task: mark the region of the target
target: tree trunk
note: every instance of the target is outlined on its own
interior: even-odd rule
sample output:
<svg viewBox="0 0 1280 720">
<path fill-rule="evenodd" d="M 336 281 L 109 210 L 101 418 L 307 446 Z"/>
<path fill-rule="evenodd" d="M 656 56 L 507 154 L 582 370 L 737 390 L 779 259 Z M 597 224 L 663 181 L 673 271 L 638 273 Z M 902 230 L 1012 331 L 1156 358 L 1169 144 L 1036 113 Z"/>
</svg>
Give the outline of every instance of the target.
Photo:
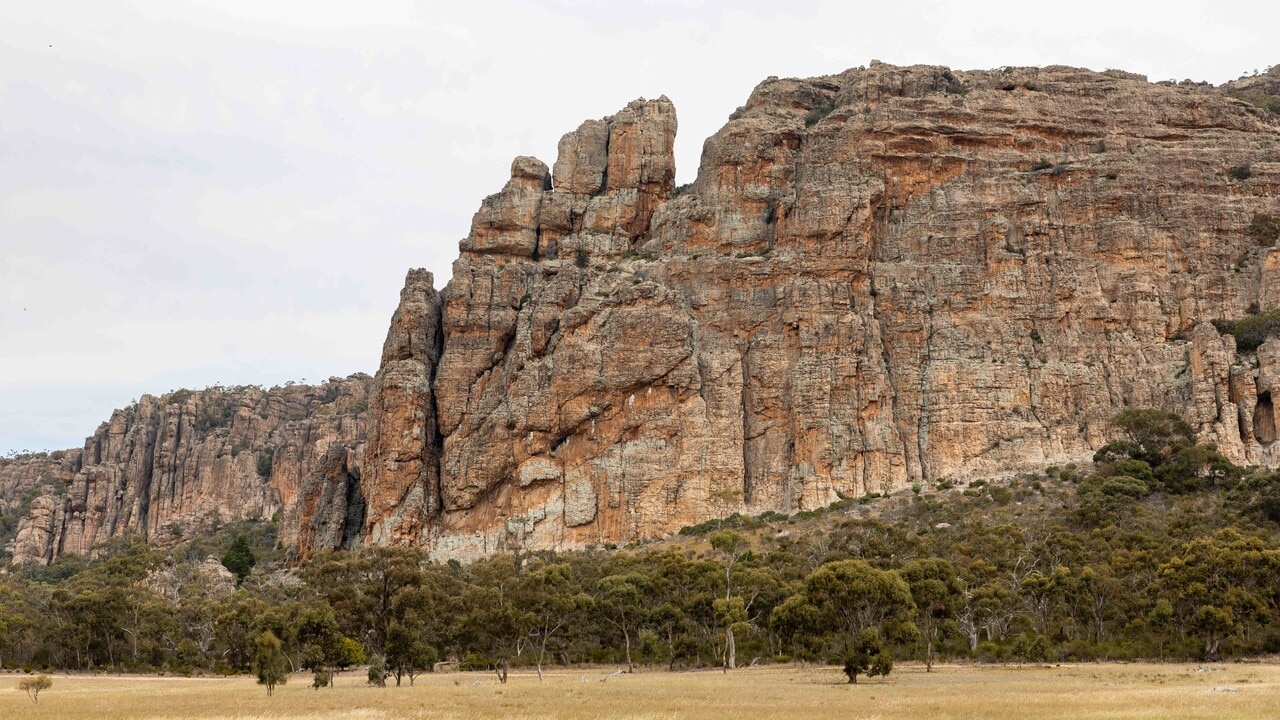
<svg viewBox="0 0 1280 720">
<path fill-rule="evenodd" d="M 629 632 L 624 628 L 623 632 L 624 634 L 624 638 L 625 656 L 629 673 L 633 673 L 634 669 L 631 654 L 631 647 L 630 643 Z"/>
<path fill-rule="evenodd" d="M 672 628 L 667 628 L 667 643 L 670 655 L 669 658 L 668 671 L 673 671 L 676 660 L 676 655 L 674 647 L 674 634 Z"/>
<path fill-rule="evenodd" d="M 1210 633 L 1206 639 L 1205 650 L 1205 661 L 1217 661 L 1219 657 L 1220 638 L 1219 640 L 1214 633 Z"/>
<path fill-rule="evenodd" d="M 926 644 L 926 673 L 932 673 L 933 657 L 933 637 L 927 637 Z"/>
<path fill-rule="evenodd" d="M 735 638 L 732 626 L 726 627 L 726 660 L 725 665 L 726 669 L 736 669 L 736 647 Z"/>
<path fill-rule="evenodd" d="M 546 637 L 544 636 L 540 641 L 539 651 L 536 666 L 536 670 L 539 682 L 543 681 L 542 665 L 545 657 Z"/>
</svg>

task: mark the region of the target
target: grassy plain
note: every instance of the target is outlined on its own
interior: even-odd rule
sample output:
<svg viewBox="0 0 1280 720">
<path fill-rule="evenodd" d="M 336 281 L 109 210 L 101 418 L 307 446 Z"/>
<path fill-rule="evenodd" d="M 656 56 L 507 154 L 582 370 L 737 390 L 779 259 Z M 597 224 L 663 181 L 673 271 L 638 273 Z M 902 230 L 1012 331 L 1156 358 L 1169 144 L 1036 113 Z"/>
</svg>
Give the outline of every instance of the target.
<svg viewBox="0 0 1280 720">
<path fill-rule="evenodd" d="M 505 686 L 486 673 L 443 673 L 420 677 L 415 685 L 380 689 L 365 686 L 363 673 L 347 672 L 332 689 L 312 690 L 309 675 L 295 675 L 271 697 L 250 678 L 188 678 L 141 676 L 53 676 L 54 684 L 34 704 L 15 688 L 23 675 L 0 675 L 0 718 L 39 720 L 49 718 L 258 720 L 267 718 L 297 720 L 421 718 L 435 720 L 590 718 L 594 720 L 662 720 L 678 718 L 847 719 L 948 718 L 1202 718 L 1216 720 L 1280 718 L 1280 663 L 1215 665 L 1200 673 L 1195 665 L 1099 664 L 1051 666 L 940 666 L 927 675 L 922 666 L 903 665 L 888 676 L 846 686 L 838 669 L 790 666 L 741 669 L 726 675 L 718 671 L 613 675 L 602 669 L 551 672 L 541 684 L 533 674 L 514 674 Z"/>
</svg>

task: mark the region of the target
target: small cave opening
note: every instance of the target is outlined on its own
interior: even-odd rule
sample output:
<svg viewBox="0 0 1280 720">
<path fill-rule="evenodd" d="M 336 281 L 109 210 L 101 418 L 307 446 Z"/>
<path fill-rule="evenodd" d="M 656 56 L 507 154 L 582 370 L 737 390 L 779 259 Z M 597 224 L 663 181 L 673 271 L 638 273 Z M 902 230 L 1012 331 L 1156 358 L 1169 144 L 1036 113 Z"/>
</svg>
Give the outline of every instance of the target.
<svg viewBox="0 0 1280 720">
<path fill-rule="evenodd" d="M 1261 444 L 1268 445 L 1276 440 L 1276 430 L 1273 406 L 1270 391 L 1259 394 L 1253 417 L 1253 430 L 1254 438 Z"/>
</svg>

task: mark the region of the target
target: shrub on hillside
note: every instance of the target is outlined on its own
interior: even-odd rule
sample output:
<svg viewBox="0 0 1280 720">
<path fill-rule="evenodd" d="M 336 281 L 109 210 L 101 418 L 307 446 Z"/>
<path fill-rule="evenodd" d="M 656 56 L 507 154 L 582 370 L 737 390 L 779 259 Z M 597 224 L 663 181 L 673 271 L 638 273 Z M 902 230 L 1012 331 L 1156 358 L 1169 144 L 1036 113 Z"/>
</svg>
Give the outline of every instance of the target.
<svg viewBox="0 0 1280 720">
<path fill-rule="evenodd" d="M 1260 245 L 1266 247 L 1273 247 L 1280 234 L 1280 216 L 1273 215 L 1266 213 L 1254 213 L 1246 232 L 1249 237 Z"/>
<path fill-rule="evenodd" d="M 1235 338 L 1237 350 L 1241 352 L 1253 352 L 1265 341 L 1280 334 L 1280 308 L 1248 316 L 1233 322 L 1214 322 L 1215 326 L 1222 332 L 1230 334 Z"/>
<path fill-rule="evenodd" d="M 1234 180 L 1241 181 L 1249 179 L 1253 174 L 1252 168 L 1248 163 L 1229 167 L 1226 172 L 1227 176 Z"/>
</svg>

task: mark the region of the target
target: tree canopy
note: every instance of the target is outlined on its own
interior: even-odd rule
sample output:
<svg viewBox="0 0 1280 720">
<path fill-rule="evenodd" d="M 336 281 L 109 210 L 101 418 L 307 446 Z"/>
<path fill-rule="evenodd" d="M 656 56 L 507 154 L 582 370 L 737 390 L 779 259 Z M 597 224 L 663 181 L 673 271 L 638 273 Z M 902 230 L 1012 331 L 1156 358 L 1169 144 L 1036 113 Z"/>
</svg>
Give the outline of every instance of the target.
<svg viewBox="0 0 1280 720">
<path fill-rule="evenodd" d="M 690 528 L 670 539 L 623 550 L 590 547 L 570 552 L 503 553 L 469 563 L 434 563 L 418 548 L 371 548 L 316 554 L 296 568 L 276 549 L 270 524 L 234 526 L 218 535 L 159 551 L 130 536 L 100 547 L 92 560 L 68 555 L 50 567 L 20 568 L 0 578 L 0 666 L 38 672 L 52 669 L 254 673 L 272 693 L 287 671 L 310 670 L 319 684 L 368 658 L 385 664 L 384 677 L 413 680 L 441 663 L 505 676 L 512 667 L 534 673 L 550 665 L 616 664 L 620 667 L 705 668 L 799 660 L 835 663 L 854 681 L 892 671 L 894 659 L 955 660 L 1213 659 L 1280 653 L 1280 472 L 1238 469 L 1209 446 L 1196 445 L 1177 419 L 1150 410 L 1117 417 L 1120 439 L 1088 465 L 1047 468 L 1000 481 L 935 479 L 894 494 L 844 499 L 827 508 L 792 515 L 735 516 Z M 260 560 L 235 588 L 198 571 L 207 556 L 226 558 L 242 545 Z"/>
</svg>

